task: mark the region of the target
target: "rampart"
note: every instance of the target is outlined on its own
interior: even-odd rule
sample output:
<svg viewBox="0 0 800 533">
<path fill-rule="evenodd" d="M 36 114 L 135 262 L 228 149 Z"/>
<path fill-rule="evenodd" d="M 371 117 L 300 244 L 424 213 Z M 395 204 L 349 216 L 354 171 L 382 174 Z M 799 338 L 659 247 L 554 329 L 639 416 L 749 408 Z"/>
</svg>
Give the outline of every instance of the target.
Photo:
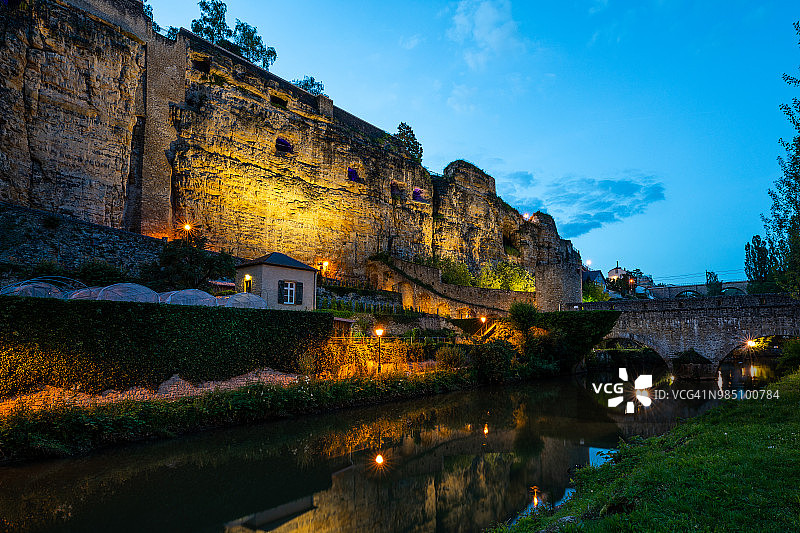
<svg viewBox="0 0 800 533">
<path fill-rule="evenodd" d="M 540 306 L 552 308 L 580 297 L 580 258 L 569 242 L 560 238 L 552 218 L 539 212 L 528 221 L 496 195 L 494 179 L 467 162 L 456 161 L 435 177 L 408 155 L 393 136 L 337 107 L 326 96 L 315 96 L 182 28 L 174 41 L 154 32 L 139 0 L 33 0 L 0 8 L 0 117 L 0 200 L 158 238 L 178 236 L 187 222 L 206 235 L 213 247 L 249 259 L 277 249 L 313 266 L 328 264 L 326 275 L 365 275 L 367 259 L 378 251 L 406 257 L 439 255 L 457 258 L 476 270 L 484 263 L 510 259 L 536 272 Z"/>
</svg>

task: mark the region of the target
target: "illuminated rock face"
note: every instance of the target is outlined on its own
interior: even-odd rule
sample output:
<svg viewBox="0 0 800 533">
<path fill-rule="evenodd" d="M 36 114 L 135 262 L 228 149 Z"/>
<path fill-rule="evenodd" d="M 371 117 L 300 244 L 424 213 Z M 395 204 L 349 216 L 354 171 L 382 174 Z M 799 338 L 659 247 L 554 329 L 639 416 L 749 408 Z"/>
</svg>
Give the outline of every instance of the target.
<svg viewBox="0 0 800 533">
<path fill-rule="evenodd" d="M 200 225 L 215 247 L 231 250 L 235 256 L 252 257 L 278 249 L 312 266 L 328 260 L 331 273 L 361 270 L 368 256 L 391 246 L 394 251 L 431 255 L 432 204 L 423 197 L 412 198 L 415 189 L 431 197 L 432 179 L 422 167 L 401 154 L 392 137 L 334 107 L 326 97 L 315 98 L 280 79 L 236 60 L 215 48 L 195 40 L 189 51 L 186 106 L 176 108 L 174 123 L 177 133 L 173 170 L 175 217 Z"/>
<path fill-rule="evenodd" d="M 278 250 L 314 267 L 328 261 L 326 275 L 364 275 L 367 258 L 380 251 L 401 257 L 443 255 L 466 261 L 475 272 L 485 261 L 516 260 L 536 273 L 538 306 L 554 310 L 560 303 L 580 300 L 580 258 L 569 242 L 559 238 L 553 219 L 539 212 L 529 221 L 495 195 L 494 179 L 467 162 L 455 161 L 440 176 L 431 174 L 411 158 L 391 135 L 334 106 L 328 97 L 312 95 L 182 29 L 174 42 L 154 33 L 139 0 L 34 0 L 26 7 L 0 9 L 0 23 L 6 27 L 0 48 L 0 200 L 158 237 L 175 237 L 187 221 L 207 236 L 212 247 L 248 259 Z"/>
<path fill-rule="evenodd" d="M 31 1 L 15 10 L 0 7 L 0 102 L 0 200 L 53 212 L 72 215 L 83 220 L 118 228 L 123 226 L 126 188 L 132 156 L 134 129 L 142 109 L 145 51 L 142 41 L 82 11 L 54 2 Z"/>
</svg>

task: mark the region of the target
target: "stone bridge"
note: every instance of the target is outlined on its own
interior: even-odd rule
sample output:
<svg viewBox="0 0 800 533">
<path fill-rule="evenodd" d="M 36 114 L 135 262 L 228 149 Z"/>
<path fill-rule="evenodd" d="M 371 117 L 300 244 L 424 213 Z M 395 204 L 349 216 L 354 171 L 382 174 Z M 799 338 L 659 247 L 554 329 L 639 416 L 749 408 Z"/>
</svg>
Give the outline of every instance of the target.
<svg viewBox="0 0 800 533">
<path fill-rule="evenodd" d="M 800 302 L 782 294 L 764 294 L 760 295 L 726 296 L 669 300 L 616 300 L 612 301 L 574 304 L 572 309 L 595 310 L 618 310 L 623 312 L 606 339 L 619 338 L 630 339 L 651 347 L 663 357 L 672 369 L 672 359 L 679 353 L 692 348 L 713 363 L 715 375 L 719 363 L 735 349 L 744 346 L 747 340 L 766 336 L 777 335 L 800 337 Z"/>
</svg>

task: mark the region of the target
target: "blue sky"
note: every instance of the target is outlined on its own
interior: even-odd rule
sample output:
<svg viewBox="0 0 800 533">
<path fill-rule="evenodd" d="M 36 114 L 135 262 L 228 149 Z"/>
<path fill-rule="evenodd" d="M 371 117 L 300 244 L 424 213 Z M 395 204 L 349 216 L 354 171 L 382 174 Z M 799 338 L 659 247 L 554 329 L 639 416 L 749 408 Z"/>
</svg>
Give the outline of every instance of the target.
<svg viewBox="0 0 800 533">
<path fill-rule="evenodd" d="M 776 2 L 649 0 L 548 1 L 470 0 L 451 2 L 227 1 L 229 25 L 239 18 L 257 27 L 267 45 L 276 47 L 278 58 L 271 71 L 289 80 L 311 74 L 322 82 L 336 105 L 392 133 L 402 120 L 410 124 L 424 148 L 423 165 L 438 173 L 453 159 L 466 159 L 495 177 L 499 194 L 522 213 L 540 209 L 554 215 L 561 235 L 570 238 L 593 268 L 636 267 L 664 282 L 704 280 L 705 269 L 718 271 L 722 280 L 743 279 L 743 244 L 763 229 L 759 215 L 769 209 L 767 190 L 778 175 L 779 138 L 793 133 L 777 106 L 799 95 L 781 81 L 781 73 L 797 73 L 800 53 L 792 23 L 800 18 L 800 5 L 795 1 Z M 158 24 L 189 27 L 200 11 L 194 0 L 151 0 Z"/>
</svg>

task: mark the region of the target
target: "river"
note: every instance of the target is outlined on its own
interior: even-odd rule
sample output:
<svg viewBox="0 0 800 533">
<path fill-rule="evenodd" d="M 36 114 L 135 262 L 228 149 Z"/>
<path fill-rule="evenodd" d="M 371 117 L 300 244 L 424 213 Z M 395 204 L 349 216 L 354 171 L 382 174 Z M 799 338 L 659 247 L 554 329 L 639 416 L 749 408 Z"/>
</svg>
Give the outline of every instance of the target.
<svg viewBox="0 0 800 533">
<path fill-rule="evenodd" d="M 87 457 L 45 461 L 0 467 L 0 530 L 38 532 L 148 531 L 250 533 L 256 531 L 287 532 L 473 532 L 514 517 L 535 505 L 557 504 L 570 494 L 570 474 L 579 466 L 604 462 L 620 440 L 636 435 L 649 436 L 665 432 L 680 418 L 694 417 L 720 402 L 707 399 L 656 399 L 646 408 L 626 386 L 626 399 L 633 400 L 634 412 L 626 415 L 624 405 L 610 410 L 606 404 L 620 378 L 611 372 L 509 387 L 480 389 L 395 404 L 348 410 L 331 414 L 221 430 L 165 441 L 143 443 L 104 451 Z M 740 391 L 760 387 L 772 377 L 770 363 L 746 361 L 721 367 L 722 389 Z M 664 368 L 654 374 L 655 390 L 719 390 L 720 382 L 673 384 Z M 608 392 L 593 390 L 606 382 Z"/>
</svg>

